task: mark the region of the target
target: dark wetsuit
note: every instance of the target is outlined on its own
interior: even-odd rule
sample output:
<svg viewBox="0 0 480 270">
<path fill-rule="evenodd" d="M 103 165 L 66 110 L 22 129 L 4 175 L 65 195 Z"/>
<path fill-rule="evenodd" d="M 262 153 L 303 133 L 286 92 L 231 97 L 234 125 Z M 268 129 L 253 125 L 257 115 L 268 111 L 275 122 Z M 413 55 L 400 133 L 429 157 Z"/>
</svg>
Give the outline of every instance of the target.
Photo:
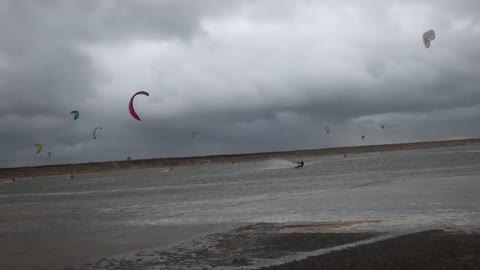
<svg viewBox="0 0 480 270">
<path fill-rule="evenodd" d="M 299 162 L 297 162 L 297 166 L 294 168 L 300 168 L 304 166 L 304 164 L 303 160 Z"/>
</svg>

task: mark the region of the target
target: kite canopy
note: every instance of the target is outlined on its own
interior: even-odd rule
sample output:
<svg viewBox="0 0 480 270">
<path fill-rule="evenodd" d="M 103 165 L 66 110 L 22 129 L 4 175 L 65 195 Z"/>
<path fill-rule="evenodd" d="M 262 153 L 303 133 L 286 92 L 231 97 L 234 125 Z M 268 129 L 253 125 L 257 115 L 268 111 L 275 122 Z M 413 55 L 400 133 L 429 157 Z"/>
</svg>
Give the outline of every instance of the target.
<svg viewBox="0 0 480 270">
<path fill-rule="evenodd" d="M 330 126 L 329 128 L 328 126 L 324 128 L 327 134 L 331 133 L 330 132 Z"/>
<path fill-rule="evenodd" d="M 136 120 L 141 121 L 140 117 L 139 117 L 135 111 L 133 104 L 133 101 L 136 96 L 140 94 L 142 95 L 149 96 L 149 93 L 145 91 L 139 91 L 133 95 L 130 100 L 129 105 L 129 111 L 130 113 Z"/>
<path fill-rule="evenodd" d="M 37 149 L 36 155 L 37 154 L 38 154 L 42 151 L 42 147 L 43 148 L 41 144 L 35 144 L 35 145 Z"/>
<path fill-rule="evenodd" d="M 435 39 L 435 34 L 434 30 L 427 30 L 423 35 L 423 41 L 426 48 L 429 48 L 431 44 L 431 41 Z"/>
<path fill-rule="evenodd" d="M 74 116 L 74 120 L 77 120 L 79 116 L 79 111 L 71 111 L 71 114 L 75 115 Z"/>
<path fill-rule="evenodd" d="M 93 133 L 93 137 L 96 141 L 96 132 L 98 129 L 102 129 L 102 127 L 98 127 L 94 129 Z"/>
</svg>

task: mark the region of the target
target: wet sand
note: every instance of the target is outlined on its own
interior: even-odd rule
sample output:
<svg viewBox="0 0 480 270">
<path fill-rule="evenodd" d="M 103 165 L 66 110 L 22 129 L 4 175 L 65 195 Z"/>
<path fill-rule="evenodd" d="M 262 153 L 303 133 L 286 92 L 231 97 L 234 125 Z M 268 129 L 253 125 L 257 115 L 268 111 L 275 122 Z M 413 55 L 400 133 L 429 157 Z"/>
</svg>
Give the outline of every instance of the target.
<svg viewBox="0 0 480 270">
<path fill-rule="evenodd" d="M 448 232 L 440 230 L 431 230 L 408 235 L 362 246 L 334 252 L 276 266 L 266 267 L 259 269 L 266 270 L 293 270 L 300 269 L 304 270 L 329 269 L 345 270 L 358 269 L 381 270 L 387 269 L 392 270 L 418 269 L 429 270 L 438 270 L 442 269 L 449 270 L 457 269 L 470 270 L 480 269 L 480 234 L 469 234 L 462 232 Z"/>
<path fill-rule="evenodd" d="M 244 226 L 226 233 L 211 234 L 169 249 L 146 249 L 121 256 L 109 258 L 105 257 L 89 263 L 67 269 L 115 269 L 119 270 L 136 269 L 259 269 L 267 270 L 314 269 L 456 269 L 477 269 L 480 265 L 480 235 L 459 231 L 451 231 L 436 229 L 410 233 L 374 232 L 334 232 L 335 228 L 348 227 L 355 223 L 344 223 L 300 224 L 293 225 L 262 223 Z M 376 223 L 376 221 L 363 221 L 369 223 Z"/>
</svg>

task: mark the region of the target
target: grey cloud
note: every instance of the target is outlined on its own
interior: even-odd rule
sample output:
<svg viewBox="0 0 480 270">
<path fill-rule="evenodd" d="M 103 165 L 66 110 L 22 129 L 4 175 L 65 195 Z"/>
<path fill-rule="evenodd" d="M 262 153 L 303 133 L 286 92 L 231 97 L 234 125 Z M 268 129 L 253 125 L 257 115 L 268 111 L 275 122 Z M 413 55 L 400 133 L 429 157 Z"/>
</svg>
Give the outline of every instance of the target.
<svg viewBox="0 0 480 270">
<path fill-rule="evenodd" d="M 179 0 L 175 1 L 169 0 L 141 0 L 137 1 L 95 0 L 76 1 L 48 0 L 40 2 L 32 0 L 22 1 L 9 0 L 3 3 L 2 12 L 4 24 L 2 24 L 9 36 L 24 42 L 34 39 L 38 41 L 52 40 L 56 43 L 61 38 L 72 41 L 87 41 L 94 42 L 105 41 L 128 42 L 128 40 L 137 38 L 142 39 L 189 38 L 199 31 L 199 20 L 204 16 L 215 14 L 221 14 L 226 10 L 234 8 L 234 4 L 226 4 L 216 0 L 197 1 Z M 10 40 L 4 40 L 6 44 Z"/>
</svg>

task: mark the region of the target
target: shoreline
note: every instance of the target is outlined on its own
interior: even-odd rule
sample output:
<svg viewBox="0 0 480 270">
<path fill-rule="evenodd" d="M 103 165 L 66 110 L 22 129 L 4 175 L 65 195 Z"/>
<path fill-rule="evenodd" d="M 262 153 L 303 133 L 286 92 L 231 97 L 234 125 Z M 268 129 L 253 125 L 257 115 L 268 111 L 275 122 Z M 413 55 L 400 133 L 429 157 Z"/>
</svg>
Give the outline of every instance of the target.
<svg viewBox="0 0 480 270">
<path fill-rule="evenodd" d="M 233 162 L 237 163 L 257 161 L 265 160 L 275 158 L 291 158 L 351 154 L 408 150 L 463 146 L 480 144 L 480 138 L 471 139 L 433 141 L 389 144 L 375 145 L 352 146 L 317 149 L 295 150 L 287 151 L 232 154 L 201 156 L 164 158 L 143 159 L 127 161 L 111 161 L 69 164 L 63 164 L 28 167 L 0 168 L 0 179 L 27 178 L 68 175 L 73 174 L 77 175 L 94 173 L 126 171 L 153 168 L 162 168 L 184 166 L 219 163 L 229 163 Z"/>
</svg>

